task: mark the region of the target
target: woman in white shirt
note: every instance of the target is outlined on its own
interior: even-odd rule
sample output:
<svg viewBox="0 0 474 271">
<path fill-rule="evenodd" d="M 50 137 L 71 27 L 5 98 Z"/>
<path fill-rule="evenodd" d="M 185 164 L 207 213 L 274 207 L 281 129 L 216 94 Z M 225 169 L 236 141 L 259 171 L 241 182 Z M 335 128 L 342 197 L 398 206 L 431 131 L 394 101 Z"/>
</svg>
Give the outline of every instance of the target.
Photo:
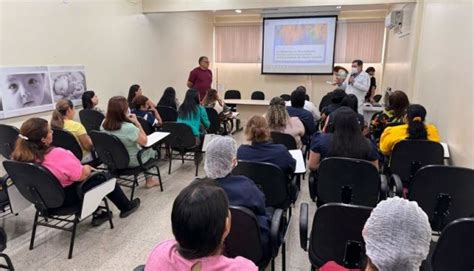
<svg viewBox="0 0 474 271">
<path fill-rule="evenodd" d="M 215 109 L 218 114 L 220 114 L 225 111 L 224 110 L 226 106 L 224 102 L 219 96 L 217 90 L 213 89 L 210 89 L 207 93 L 202 102 L 203 106 L 208 107 Z"/>
</svg>

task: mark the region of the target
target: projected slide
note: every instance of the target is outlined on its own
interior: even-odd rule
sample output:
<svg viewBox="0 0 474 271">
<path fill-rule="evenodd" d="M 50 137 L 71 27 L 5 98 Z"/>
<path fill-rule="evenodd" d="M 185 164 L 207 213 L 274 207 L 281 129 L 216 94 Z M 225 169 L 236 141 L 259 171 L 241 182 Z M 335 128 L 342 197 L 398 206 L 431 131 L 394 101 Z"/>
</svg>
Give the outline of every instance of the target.
<svg viewBox="0 0 474 271">
<path fill-rule="evenodd" d="M 313 17 L 309 18 L 305 17 L 293 18 L 264 18 L 264 24 L 262 73 L 279 74 L 327 74 L 332 73 L 336 24 L 337 17 L 332 16 L 330 17 Z"/>
</svg>

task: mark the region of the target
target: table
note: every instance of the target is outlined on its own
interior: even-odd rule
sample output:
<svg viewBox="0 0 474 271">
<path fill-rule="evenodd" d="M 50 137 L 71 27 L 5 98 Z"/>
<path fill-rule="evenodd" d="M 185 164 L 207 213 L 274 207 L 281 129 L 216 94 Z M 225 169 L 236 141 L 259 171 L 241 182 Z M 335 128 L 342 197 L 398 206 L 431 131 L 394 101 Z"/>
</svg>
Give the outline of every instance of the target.
<svg viewBox="0 0 474 271">
<path fill-rule="evenodd" d="M 168 132 L 155 132 L 147 136 L 147 143 L 144 147 L 148 148 L 149 147 L 153 146 L 153 145 L 167 137 L 170 133 Z"/>
<path fill-rule="evenodd" d="M 205 134 L 202 146 L 202 152 L 206 152 L 208 144 L 210 143 L 212 139 L 219 136 L 220 135 L 214 134 Z"/>
<path fill-rule="evenodd" d="M 372 117 L 374 113 L 381 112 L 384 110 L 384 107 L 380 106 L 375 106 L 368 104 L 364 104 L 363 107 L 363 114 L 365 122 L 370 125 L 370 122 Z"/>
<path fill-rule="evenodd" d="M 241 99 L 226 99 L 223 101 L 227 104 L 235 104 L 237 108 L 237 110 L 240 114 L 240 119 L 242 124 L 239 126 L 244 127 L 246 121 L 255 115 L 261 115 L 265 114 L 267 110 L 270 103 L 270 101 L 268 100 L 261 100 Z"/>
<path fill-rule="evenodd" d="M 296 161 L 296 165 L 294 173 L 298 174 L 302 174 L 306 172 L 306 168 L 305 163 L 303 158 L 303 154 L 301 150 L 299 149 L 295 149 L 293 150 L 289 150 L 289 151 L 291 155 Z"/>
</svg>

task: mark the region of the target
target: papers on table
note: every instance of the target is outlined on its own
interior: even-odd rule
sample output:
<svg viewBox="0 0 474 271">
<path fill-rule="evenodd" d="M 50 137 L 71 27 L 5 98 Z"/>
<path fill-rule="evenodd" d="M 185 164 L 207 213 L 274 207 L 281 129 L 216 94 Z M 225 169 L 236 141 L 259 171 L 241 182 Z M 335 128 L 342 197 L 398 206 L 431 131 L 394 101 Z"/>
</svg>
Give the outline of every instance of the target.
<svg viewBox="0 0 474 271">
<path fill-rule="evenodd" d="M 440 142 L 440 143 L 443 147 L 444 151 L 444 157 L 445 159 L 450 158 L 450 154 L 448 144 L 444 142 Z"/>
<path fill-rule="evenodd" d="M 211 134 L 205 134 L 202 146 L 202 152 L 206 152 L 207 148 L 207 146 L 211 140 L 215 137 L 217 137 L 221 135 Z"/>
<path fill-rule="evenodd" d="M 146 143 L 145 147 L 150 147 L 160 141 L 167 137 L 170 133 L 166 132 L 155 132 L 147 136 L 147 145 Z"/>
<path fill-rule="evenodd" d="M 305 173 L 306 171 L 306 169 L 302 151 L 300 149 L 297 149 L 293 150 L 289 150 L 289 151 L 292 156 L 296 161 L 296 166 L 295 171 L 294 173 L 298 174 Z"/>
</svg>

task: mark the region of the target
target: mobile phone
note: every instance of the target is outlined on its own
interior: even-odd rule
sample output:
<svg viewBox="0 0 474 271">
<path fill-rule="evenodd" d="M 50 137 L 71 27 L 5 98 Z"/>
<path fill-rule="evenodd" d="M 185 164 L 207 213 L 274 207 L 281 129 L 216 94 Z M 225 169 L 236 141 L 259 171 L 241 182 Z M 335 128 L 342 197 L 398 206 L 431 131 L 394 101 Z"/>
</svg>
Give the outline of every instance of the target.
<svg viewBox="0 0 474 271">
<path fill-rule="evenodd" d="M 361 268 L 362 248 L 362 242 L 350 240 L 346 242 L 346 246 L 345 251 L 343 262 L 344 263 L 344 267 L 349 268 Z"/>
</svg>

